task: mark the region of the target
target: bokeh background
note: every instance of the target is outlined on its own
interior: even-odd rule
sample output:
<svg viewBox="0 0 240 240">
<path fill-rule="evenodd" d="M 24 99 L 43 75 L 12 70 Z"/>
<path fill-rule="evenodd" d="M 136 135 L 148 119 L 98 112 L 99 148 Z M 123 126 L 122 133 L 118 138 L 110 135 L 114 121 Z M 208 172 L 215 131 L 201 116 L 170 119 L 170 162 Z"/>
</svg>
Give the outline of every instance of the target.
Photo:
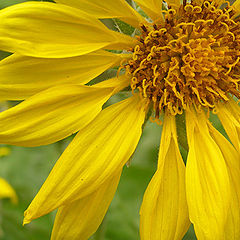
<svg viewBox="0 0 240 240">
<path fill-rule="evenodd" d="M 17 205 L 12 204 L 8 199 L 0 200 L 0 240 L 49 240 L 54 219 L 55 212 L 34 221 L 26 226 L 22 227 L 23 213 L 41 186 L 48 175 L 55 162 L 68 144 L 72 137 L 51 145 L 33 148 L 29 148 L 9 146 L 11 151 L 10 155 L 0 158 L 0 176 L 6 179 L 14 188 L 18 196 L 19 201 Z M 134 156 L 124 170 L 117 192 L 108 212 L 99 230 L 91 239 L 100 240 L 135 240 L 139 239 L 139 211 L 144 192 L 156 168 L 161 132 L 161 127 L 156 124 L 149 121 L 146 125 L 140 142 Z M 17 0 L 0 0 L 0 9 L 4 8 L 8 6 L 27 1 Z M 184 238 L 184 240 L 196 240 L 192 226 Z M 112 76 L 117 70 L 110 70 L 98 77 L 97 81 Z M 111 99 L 109 104 L 118 100 L 124 97 L 124 92 Z M 8 53 L 0 52 L 0 58 L 2 59 L 8 55 Z M 218 121 L 213 116 L 212 120 L 215 125 L 219 125 Z M 114 28 L 114 23 L 110 21 L 105 23 Z M 9 107 L 17 103 L 15 102 L 8 102 Z M 182 155 L 186 156 L 186 152 L 182 151 Z"/>
</svg>

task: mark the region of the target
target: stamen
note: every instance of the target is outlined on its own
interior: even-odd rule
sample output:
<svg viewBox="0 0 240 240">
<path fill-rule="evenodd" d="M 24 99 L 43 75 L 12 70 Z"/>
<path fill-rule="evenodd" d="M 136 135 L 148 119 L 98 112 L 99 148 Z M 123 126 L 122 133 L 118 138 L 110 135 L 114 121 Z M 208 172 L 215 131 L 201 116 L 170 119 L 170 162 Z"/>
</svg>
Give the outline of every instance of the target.
<svg viewBox="0 0 240 240">
<path fill-rule="evenodd" d="M 229 95 L 233 95 L 239 98 L 240 94 L 238 90 L 240 81 L 240 18 L 236 18 L 236 14 L 227 1 L 227 7 L 219 9 L 225 1 L 204 1 L 192 0 L 190 4 L 184 0 L 182 5 L 178 8 L 169 6 L 165 16 L 165 22 L 140 25 L 142 31 L 139 37 L 139 44 L 133 49 L 133 56 L 124 67 L 127 75 L 131 75 L 131 86 L 133 93 L 138 91 L 142 98 L 147 98 L 152 104 L 155 111 L 155 118 L 158 119 L 161 112 L 166 111 L 174 115 L 178 114 L 182 114 L 183 110 L 192 105 L 199 111 L 203 109 L 215 111 L 215 104 L 220 101 L 229 101 Z"/>
</svg>

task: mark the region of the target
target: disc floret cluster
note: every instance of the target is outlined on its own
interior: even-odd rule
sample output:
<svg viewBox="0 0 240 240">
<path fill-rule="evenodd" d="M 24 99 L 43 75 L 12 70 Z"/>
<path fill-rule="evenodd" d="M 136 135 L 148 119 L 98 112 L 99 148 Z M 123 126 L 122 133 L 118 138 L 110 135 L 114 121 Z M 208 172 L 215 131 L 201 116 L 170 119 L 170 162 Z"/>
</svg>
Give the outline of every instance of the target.
<svg viewBox="0 0 240 240">
<path fill-rule="evenodd" d="M 238 90 L 240 73 L 240 23 L 233 9 L 227 4 L 224 8 L 220 9 L 221 3 L 214 3 L 207 1 L 200 5 L 196 0 L 189 3 L 183 3 L 179 8 L 169 5 L 164 14 L 165 20 L 156 22 L 152 24 L 143 24 L 141 27 L 141 34 L 138 36 L 139 44 L 132 49 L 133 55 L 132 59 L 124 66 L 126 70 L 126 74 L 131 76 L 131 87 L 133 91 L 138 90 L 142 97 L 146 98 L 153 104 L 155 112 L 155 117 L 158 118 L 161 111 L 167 111 L 173 115 L 180 114 L 189 106 L 194 105 L 197 109 L 206 108 L 212 110 L 218 101 L 229 101 L 229 95 L 240 97 Z"/>
</svg>

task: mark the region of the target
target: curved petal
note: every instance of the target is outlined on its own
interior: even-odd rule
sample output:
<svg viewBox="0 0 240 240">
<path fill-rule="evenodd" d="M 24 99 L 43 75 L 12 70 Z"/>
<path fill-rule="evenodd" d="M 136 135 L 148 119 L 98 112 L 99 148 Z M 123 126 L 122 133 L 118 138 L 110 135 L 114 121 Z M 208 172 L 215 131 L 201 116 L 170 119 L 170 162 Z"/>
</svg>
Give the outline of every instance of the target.
<svg viewBox="0 0 240 240">
<path fill-rule="evenodd" d="M 230 100 L 232 101 L 222 104 L 224 103 L 220 103 L 216 106 L 217 110 L 217 114 L 221 122 L 231 141 L 235 148 L 239 151 L 240 151 L 240 108 L 237 103 L 233 100 Z"/>
<path fill-rule="evenodd" d="M 63 4 L 80 9 L 94 17 L 101 19 L 108 18 L 118 18 L 135 27 L 139 27 L 140 23 L 144 22 L 145 21 L 143 17 L 136 11 L 132 8 L 130 6 L 125 0 L 106 0 L 102 1 L 94 0 L 55 0 L 55 2 Z"/>
<path fill-rule="evenodd" d="M 79 132 L 64 152 L 55 165 L 47 179 L 38 193 L 26 211 L 25 216 L 24 223 L 28 223 L 33 219 L 37 218 L 63 205 L 68 204 L 78 199 L 86 196 L 97 190 L 99 186 L 116 173 L 126 163 L 133 153 L 139 141 L 142 131 L 142 125 L 144 121 L 146 106 L 137 95 L 113 105 L 105 109 L 87 126 Z"/>
<path fill-rule="evenodd" d="M 115 54 L 102 50 L 80 56 L 68 58 L 49 59 L 43 58 L 39 58 L 17 55 L 19 54 L 14 54 L 0 61 L 0 100 L 22 100 L 48 88 L 61 84 L 71 83 L 78 84 L 84 84 L 96 77 L 109 68 L 120 64 L 121 61 L 129 55 L 127 54 Z"/>
<path fill-rule="evenodd" d="M 85 54 L 104 48 L 110 48 L 119 49 L 126 47 L 133 46 L 136 40 L 128 36 L 110 30 L 94 17 L 91 17 L 78 9 L 59 4 L 44 2 L 26 2 L 2 9 L 0 12 L 0 48 L 6 51 L 15 52 L 24 55 L 37 57 L 56 58 L 72 57 Z"/>
<path fill-rule="evenodd" d="M 221 240 L 224 232 L 224 227 L 226 223 L 230 201 L 231 192 L 228 172 L 224 157 L 218 146 L 210 135 L 207 125 L 207 120 L 204 112 L 195 114 L 194 110 L 188 110 L 186 114 L 187 131 L 189 151 L 186 168 L 186 189 L 190 220 L 194 225 L 195 231 L 198 239 L 213 240 L 211 239 Z"/>
<path fill-rule="evenodd" d="M 157 21 L 163 21 L 162 8 L 162 0 L 134 0 L 142 9 L 148 16 L 152 18 L 152 20 Z"/>
<path fill-rule="evenodd" d="M 214 140 L 217 144 L 221 151 L 225 159 L 229 174 L 232 193 L 231 198 L 231 202 L 228 216 L 224 230 L 224 234 L 223 239 L 226 240 L 230 240 L 228 239 L 235 240 L 240 239 L 240 227 L 239 229 L 240 223 L 240 158 L 239 154 L 225 137 L 220 134 L 216 129 L 209 124 L 211 130 L 210 131 L 212 136 Z"/>
<path fill-rule="evenodd" d="M 0 143 L 31 147 L 36 146 L 49 144 L 60 140 L 74 133 L 83 128 L 96 117 L 101 110 L 103 105 L 109 98 L 114 90 L 113 88 L 100 88 L 77 85 L 61 85 L 41 92 L 31 97 L 14 107 L 0 113 Z"/>
<path fill-rule="evenodd" d="M 0 179 L 0 198 L 10 198 L 12 202 L 16 204 L 18 201 L 17 195 L 16 194 L 14 190 L 5 179 L 1 178 Z"/>
<path fill-rule="evenodd" d="M 113 93 L 113 95 L 125 88 L 129 86 L 131 81 L 130 76 L 128 76 L 124 74 L 125 75 L 117 76 L 115 77 L 98 83 L 91 86 L 93 86 L 93 87 L 110 88 L 114 88 Z"/>
<path fill-rule="evenodd" d="M 91 235 L 95 233 L 102 221 L 115 194 L 119 181 L 121 172 L 114 177 L 109 179 L 101 185 L 97 191 L 89 195 L 84 198 L 77 200 L 67 205 L 62 206 L 58 211 L 56 216 L 52 233 L 51 240 L 64 240 L 68 239 L 75 240 L 88 240 Z"/>
<path fill-rule="evenodd" d="M 143 201 L 140 214 L 140 230 L 141 240 L 181 240 L 191 224 L 188 218 L 188 212 L 185 187 L 185 168 L 178 146 L 176 129 L 175 118 L 174 116 L 169 116 L 165 115 L 158 162 L 159 164 L 158 169 L 154 175 L 144 195 Z"/>
</svg>

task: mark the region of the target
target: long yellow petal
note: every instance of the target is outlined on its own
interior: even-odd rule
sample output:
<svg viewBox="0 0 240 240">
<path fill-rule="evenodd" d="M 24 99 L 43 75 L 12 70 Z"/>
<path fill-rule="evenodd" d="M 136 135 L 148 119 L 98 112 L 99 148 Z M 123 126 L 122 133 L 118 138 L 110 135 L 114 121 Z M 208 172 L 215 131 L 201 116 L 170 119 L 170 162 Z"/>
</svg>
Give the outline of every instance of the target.
<svg viewBox="0 0 240 240">
<path fill-rule="evenodd" d="M 128 55 L 110 53 L 105 51 L 97 51 L 86 55 L 68 58 L 51 59 L 30 57 L 14 54 L 0 61 L 0 100 L 20 100 L 24 99 L 50 87 L 66 83 L 85 84 L 109 68 L 117 65 Z"/>
<path fill-rule="evenodd" d="M 162 0 L 134 0 L 142 9 L 148 16 L 152 18 L 152 20 L 157 21 L 163 21 L 162 8 Z"/>
<path fill-rule="evenodd" d="M 240 151 L 240 108 L 237 103 L 233 100 L 229 101 L 231 102 L 225 103 L 220 103 L 216 106 L 217 110 L 217 114 L 221 122 L 231 141 L 235 148 L 239 151 Z"/>
<path fill-rule="evenodd" d="M 176 129 L 175 116 L 164 116 L 164 122 L 159 155 L 159 164 L 158 169 L 154 175 L 144 195 L 141 211 L 140 222 L 140 230 L 141 240 L 181 240 L 188 229 L 190 225 L 190 220 L 189 222 L 185 186 L 185 168 L 178 146 Z"/>
<path fill-rule="evenodd" d="M 195 114 L 194 110 L 188 110 L 186 114 L 187 131 L 189 150 L 186 169 L 186 189 L 190 220 L 194 225 L 195 231 L 199 240 L 222 240 L 222 238 L 228 214 L 228 210 L 230 205 L 230 194 L 231 196 L 230 188 L 229 177 L 225 160 L 221 151 L 218 146 L 210 135 L 207 125 L 207 120 L 204 113 Z"/>
<path fill-rule="evenodd" d="M 101 223 L 113 198 L 118 185 L 121 173 L 121 172 L 112 178 L 111 178 L 105 182 L 99 187 L 97 191 L 89 195 L 84 198 L 77 200 L 67 205 L 62 206 L 58 211 L 56 216 L 51 238 L 51 240 L 67 240 L 65 239 L 74 240 L 88 240 L 91 235 L 95 232 Z"/>
<path fill-rule="evenodd" d="M 229 211 L 229 213 L 224 230 L 224 235 L 222 239 L 227 240 L 236 240 L 240 239 L 240 183 L 240 158 L 239 154 L 225 137 L 220 134 L 216 129 L 209 124 L 211 134 L 214 140 L 217 144 L 221 151 L 225 159 L 229 174 L 232 193 L 231 198 L 231 203 Z"/>
<path fill-rule="evenodd" d="M 5 51 L 16 52 L 23 55 L 38 57 L 57 58 L 71 57 L 85 54 L 104 48 L 112 48 L 117 49 L 132 46 L 135 44 L 135 40 L 128 36 L 110 30 L 102 23 L 97 19 L 86 14 L 82 11 L 78 9 L 59 4 L 44 2 L 26 2 L 3 9 L 0 12 L 0 48 Z"/>
<path fill-rule="evenodd" d="M 112 94 L 114 95 L 116 93 L 129 86 L 130 84 L 130 76 L 127 76 L 124 74 L 120 76 L 117 76 L 113 78 L 100 82 L 96 84 L 92 85 L 93 87 L 108 88 L 112 88 L 114 89 Z"/>
<path fill-rule="evenodd" d="M 18 201 L 17 195 L 16 194 L 14 190 L 11 186 L 5 179 L 1 178 L 0 179 L 0 198 L 10 198 L 12 202 L 16 204 Z"/>
<path fill-rule="evenodd" d="M 53 169 L 37 195 L 28 208 L 25 213 L 25 218 L 24 223 L 27 223 L 34 219 L 46 214 L 62 205 L 67 204 L 80 198 L 82 198 L 95 191 L 108 179 L 125 164 L 133 153 L 139 141 L 142 131 L 142 125 L 144 121 L 146 106 L 137 95 L 121 102 L 113 105 L 105 109 L 85 128 L 80 131 L 64 152 L 55 165 Z"/>
<path fill-rule="evenodd" d="M 144 18 L 137 12 L 132 8 L 130 6 L 125 0 L 106 0 L 102 1 L 94 0 L 56 0 L 55 2 L 68 5 L 69 6 L 81 9 L 82 10 L 90 15 L 100 19 L 109 18 L 118 18 L 134 26 L 135 27 L 139 27 L 140 23 L 144 22 Z"/>
<path fill-rule="evenodd" d="M 31 97 L 14 107 L 0 113 L 0 143 L 23 146 L 36 146 L 49 144 L 60 140 L 74 133 L 83 128 L 96 117 L 101 110 L 103 105 L 109 98 L 114 90 L 113 88 L 100 88 L 77 85 L 61 85 L 41 92 Z"/>
</svg>

